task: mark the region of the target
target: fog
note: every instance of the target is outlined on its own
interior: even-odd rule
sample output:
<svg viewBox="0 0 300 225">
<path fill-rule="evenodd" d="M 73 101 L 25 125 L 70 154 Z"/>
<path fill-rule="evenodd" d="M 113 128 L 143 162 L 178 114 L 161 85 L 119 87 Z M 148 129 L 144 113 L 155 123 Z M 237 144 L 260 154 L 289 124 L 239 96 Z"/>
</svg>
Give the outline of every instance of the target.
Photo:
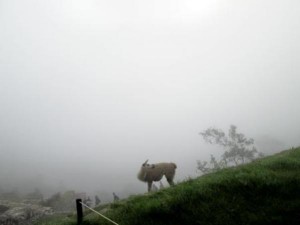
<svg viewBox="0 0 300 225">
<path fill-rule="evenodd" d="M 156 0 L 152 1 L 118 0 L 104 1 L 54 0 L 50 1 L 28 0 L 0 0 L 0 188 L 5 191 L 14 190 L 29 192 L 38 187 L 46 194 L 64 190 L 72 190 L 111 195 L 113 191 L 124 197 L 133 194 L 146 192 L 146 184 L 137 180 L 136 175 L 141 164 L 147 159 L 152 163 L 163 161 L 177 163 L 175 182 L 200 175 L 196 173 L 196 159 L 207 160 L 211 154 L 220 155 L 223 149 L 206 144 L 198 133 L 209 127 L 216 127 L 227 131 L 232 123 L 248 137 L 254 138 L 257 148 L 268 155 L 300 144 L 300 75 L 300 44 L 300 2 L 296 0 L 201 0 Z"/>
</svg>

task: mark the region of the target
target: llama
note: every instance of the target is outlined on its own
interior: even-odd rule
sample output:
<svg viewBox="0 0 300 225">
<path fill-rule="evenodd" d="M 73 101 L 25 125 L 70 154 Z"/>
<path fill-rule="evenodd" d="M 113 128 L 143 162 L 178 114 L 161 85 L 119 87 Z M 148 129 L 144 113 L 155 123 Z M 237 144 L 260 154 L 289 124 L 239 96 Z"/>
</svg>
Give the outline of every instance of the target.
<svg viewBox="0 0 300 225">
<path fill-rule="evenodd" d="M 174 184 L 173 180 L 175 175 L 175 171 L 177 167 L 175 163 L 169 162 L 171 163 L 165 163 L 147 164 L 148 160 L 146 160 L 142 165 L 137 177 L 140 181 L 149 183 L 148 184 L 148 192 L 152 191 L 151 190 L 153 181 L 159 181 L 161 180 L 163 176 L 165 176 L 170 186 L 173 186 Z"/>
</svg>

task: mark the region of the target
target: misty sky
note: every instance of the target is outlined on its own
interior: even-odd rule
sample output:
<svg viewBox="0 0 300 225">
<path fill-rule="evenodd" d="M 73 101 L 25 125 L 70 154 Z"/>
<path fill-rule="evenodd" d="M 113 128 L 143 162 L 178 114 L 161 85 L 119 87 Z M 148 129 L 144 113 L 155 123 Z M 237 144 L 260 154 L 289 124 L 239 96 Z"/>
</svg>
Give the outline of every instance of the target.
<svg viewBox="0 0 300 225">
<path fill-rule="evenodd" d="M 211 154 L 218 154 L 213 148 L 206 144 L 198 133 L 211 126 L 226 130 L 234 123 L 240 131 L 266 145 L 274 143 L 274 150 L 300 145 L 300 55 L 300 0 L 155 0 L 151 1 L 139 0 L 82 1 L 76 0 L 0 0 L 0 187 L 11 187 L 15 184 L 24 187 L 30 182 L 54 188 L 59 185 L 69 188 L 92 191 L 99 190 L 111 191 L 136 190 L 146 191 L 146 185 L 135 178 L 141 164 L 147 159 L 152 163 L 160 161 L 172 161 L 178 164 L 176 182 L 196 174 L 196 159 L 207 160 Z"/>
</svg>

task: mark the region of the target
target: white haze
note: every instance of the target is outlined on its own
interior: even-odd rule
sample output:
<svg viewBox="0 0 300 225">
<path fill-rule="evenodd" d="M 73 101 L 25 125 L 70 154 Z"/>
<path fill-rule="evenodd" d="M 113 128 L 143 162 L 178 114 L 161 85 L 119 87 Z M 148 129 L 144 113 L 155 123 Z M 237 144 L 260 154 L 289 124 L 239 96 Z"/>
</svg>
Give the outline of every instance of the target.
<svg viewBox="0 0 300 225">
<path fill-rule="evenodd" d="M 196 159 L 207 160 L 211 154 L 218 155 L 223 150 L 205 143 L 198 133 L 211 126 L 226 130 L 234 123 L 240 132 L 257 140 L 258 149 L 269 153 L 300 145 L 300 59 L 299 55 L 300 2 L 296 0 L 176 0 L 126 0 L 95 1 L 63 0 L 42 1 L 38 0 L 0 0 L 0 187 L 7 190 L 16 188 L 20 191 L 32 191 L 36 186 L 48 193 L 71 189 L 92 193 L 96 192 L 110 195 L 114 191 L 124 197 L 130 194 L 146 192 L 146 185 L 135 178 L 141 164 L 148 158 L 150 162 L 169 161 L 176 162 L 178 167 L 175 182 L 196 176 Z"/>
</svg>

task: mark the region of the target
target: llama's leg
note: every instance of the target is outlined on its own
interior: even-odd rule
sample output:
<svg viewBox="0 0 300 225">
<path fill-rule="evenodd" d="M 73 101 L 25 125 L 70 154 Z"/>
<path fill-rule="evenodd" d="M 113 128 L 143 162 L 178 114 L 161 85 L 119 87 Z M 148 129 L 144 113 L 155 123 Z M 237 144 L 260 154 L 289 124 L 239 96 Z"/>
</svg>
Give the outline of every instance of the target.
<svg viewBox="0 0 300 225">
<path fill-rule="evenodd" d="M 152 191 L 151 190 L 153 181 L 148 181 L 148 192 Z"/>
<path fill-rule="evenodd" d="M 174 185 L 173 179 L 171 179 L 167 178 L 167 181 L 171 187 L 172 186 Z"/>
<path fill-rule="evenodd" d="M 174 174 L 170 173 L 168 174 L 165 175 L 165 176 L 167 180 L 167 181 L 171 187 L 172 186 L 174 185 L 173 178 L 174 180 L 174 175 L 176 174 L 172 173 Z"/>
</svg>

